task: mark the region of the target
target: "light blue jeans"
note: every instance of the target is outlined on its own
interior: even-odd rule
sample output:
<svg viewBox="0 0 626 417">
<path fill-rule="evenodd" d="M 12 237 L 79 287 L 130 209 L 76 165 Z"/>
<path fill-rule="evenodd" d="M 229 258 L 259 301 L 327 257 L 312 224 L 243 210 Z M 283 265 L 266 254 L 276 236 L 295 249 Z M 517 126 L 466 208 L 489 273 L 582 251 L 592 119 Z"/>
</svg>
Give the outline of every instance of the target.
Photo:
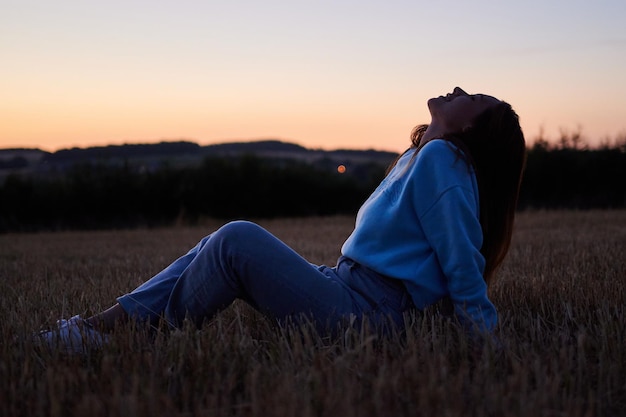
<svg viewBox="0 0 626 417">
<path fill-rule="evenodd" d="M 279 321 L 290 317 L 298 319 L 304 317 L 314 322 L 319 331 L 332 331 L 348 320 L 358 325 L 366 318 L 371 325 L 378 326 L 394 325 L 401 329 L 404 325 L 404 312 L 414 307 L 410 297 L 401 281 L 381 275 L 345 257 L 339 257 L 336 267 L 318 266 L 309 262 L 266 230 L 254 223 L 246 221 L 235 221 L 226 224 L 203 239 L 187 253 L 131 292 L 118 298 L 118 302 L 132 318 L 154 322 L 164 318 L 173 327 L 180 327 L 186 317 L 198 326 L 232 303 L 236 299 L 242 299 L 259 311 Z"/>
</svg>

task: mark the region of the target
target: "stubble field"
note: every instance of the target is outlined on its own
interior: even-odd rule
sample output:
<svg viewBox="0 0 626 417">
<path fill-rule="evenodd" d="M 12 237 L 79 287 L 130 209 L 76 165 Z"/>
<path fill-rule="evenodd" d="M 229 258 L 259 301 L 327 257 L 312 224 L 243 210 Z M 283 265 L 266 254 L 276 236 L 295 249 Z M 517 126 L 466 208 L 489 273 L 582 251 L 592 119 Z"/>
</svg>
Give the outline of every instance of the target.
<svg viewBox="0 0 626 417">
<path fill-rule="evenodd" d="M 347 330 L 340 338 L 327 339 L 306 328 L 277 328 L 244 304 L 236 303 L 198 331 L 191 329 L 153 335 L 129 325 L 118 328 L 111 344 L 82 358 L 35 350 L 28 336 L 37 329 L 78 313 L 86 315 L 111 305 L 117 297 L 143 282 L 221 224 L 208 221 L 200 227 L 126 231 L 70 232 L 0 235 L 0 415 L 7 416 L 364 416 L 626 416 L 626 211 L 529 211 L 518 214 L 512 248 L 490 293 L 499 310 L 501 351 L 487 344 L 476 357 L 454 325 L 431 314 L 408 316 L 406 337 L 382 339 L 372 332 Z M 349 217 L 269 220 L 259 222 L 314 263 L 333 264 L 354 222 Z"/>
</svg>

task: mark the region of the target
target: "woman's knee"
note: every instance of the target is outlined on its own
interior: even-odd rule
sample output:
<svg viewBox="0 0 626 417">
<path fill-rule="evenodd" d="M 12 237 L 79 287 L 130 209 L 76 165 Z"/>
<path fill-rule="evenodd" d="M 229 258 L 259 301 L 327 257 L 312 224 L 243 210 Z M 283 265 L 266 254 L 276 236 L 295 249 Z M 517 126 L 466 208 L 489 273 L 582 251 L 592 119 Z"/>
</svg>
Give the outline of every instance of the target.
<svg viewBox="0 0 626 417">
<path fill-rule="evenodd" d="M 221 239 L 233 241 L 248 241 L 264 231 L 258 224 L 245 220 L 236 220 L 225 224 L 216 231 L 214 235 L 217 239 Z"/>
<path fill-rule="evenodd" d="M 243 220 L 238 220 L 229 222 L 222 226 L 211 235 L 208 242 L 215 246 L 239 250 L 243 250 L 249 246 L 258 249 L 259 236 L 267 233 L 263 228 L 254 222 Z"/>
</svg>

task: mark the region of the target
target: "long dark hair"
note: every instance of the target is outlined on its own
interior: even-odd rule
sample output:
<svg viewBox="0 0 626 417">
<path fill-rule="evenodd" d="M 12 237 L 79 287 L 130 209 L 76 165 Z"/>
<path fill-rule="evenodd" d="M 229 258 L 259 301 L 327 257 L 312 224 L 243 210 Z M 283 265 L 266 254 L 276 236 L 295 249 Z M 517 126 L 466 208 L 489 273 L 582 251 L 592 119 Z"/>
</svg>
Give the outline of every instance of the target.
<svg viewBox="0 0 626 417">
<path fill-rule="evenodd" d="M 463 152 L 458 155 L 473 166 L 478 181 L 480 208 L 480 222 L 483 234 L 483 241 L 481 252 L 486 261 L 484 278 L 488 285 L 492 283 L 496 270 L 504 259 L 509 249 L 512 237 L 515 212 L 518 200 L 520 186 L 526 161 L 525 139 L 519 123 L 519 117 L 508 103 L 501 101 L 477 116 L 470 128 L 459 133 L 444 135 L 440 138 L 452 143 Z M 417 125 L 411 133 L 411 149 L 415 150 L 414 156 L 421 149 L 420 141 L 429 125 Z"/>
</svg>

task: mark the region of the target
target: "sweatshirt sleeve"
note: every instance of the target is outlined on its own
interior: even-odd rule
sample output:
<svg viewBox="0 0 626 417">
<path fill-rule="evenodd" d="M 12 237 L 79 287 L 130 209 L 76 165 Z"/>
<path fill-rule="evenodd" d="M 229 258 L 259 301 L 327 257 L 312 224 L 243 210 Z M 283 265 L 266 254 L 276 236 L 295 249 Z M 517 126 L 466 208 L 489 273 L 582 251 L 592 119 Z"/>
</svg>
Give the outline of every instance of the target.
<svg viewBox="0 0 626 417">
<path fill-rule="evenodd" d="M 451 149 L 449 144 L 438 141 L 437 146 L 425 147 L 421 153 L 427 150 L 418 161 L 416 187 L 420 187 L 420 192 L 416 194 L 415 206 L 426 237 L 436 256 L 445 278 L 447 288 L 458 318 L 466 328 L 477 328 L 481 331 L 492 331 L 497 323 L 497 313 L 487 294 L 487 286 L 483 277 L 485 261 L 480 251 L 482 243 L 482 230 L 479 220 L 477 191 L 474 186 L 475 180 L 467 164 Z"/>
</svg>

